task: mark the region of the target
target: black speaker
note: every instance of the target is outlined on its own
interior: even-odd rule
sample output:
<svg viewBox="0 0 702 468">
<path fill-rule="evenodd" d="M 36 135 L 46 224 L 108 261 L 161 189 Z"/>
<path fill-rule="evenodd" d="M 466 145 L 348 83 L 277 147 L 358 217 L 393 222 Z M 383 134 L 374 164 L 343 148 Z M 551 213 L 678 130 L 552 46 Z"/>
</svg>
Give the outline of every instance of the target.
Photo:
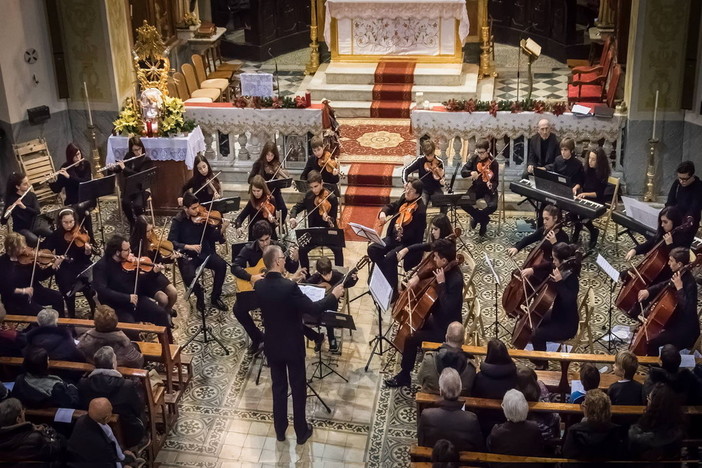
<svg viewBox="0 0 702 468">
<path fill-rule="evenodd" d="M 31 124 L 34 125 L 40 124 L 50 119 L 50 111 L 48 106 L 37 106 L 39 107 L 32 108 L 27 110 L 28 115 L 28 119 Z"/>
</svg>

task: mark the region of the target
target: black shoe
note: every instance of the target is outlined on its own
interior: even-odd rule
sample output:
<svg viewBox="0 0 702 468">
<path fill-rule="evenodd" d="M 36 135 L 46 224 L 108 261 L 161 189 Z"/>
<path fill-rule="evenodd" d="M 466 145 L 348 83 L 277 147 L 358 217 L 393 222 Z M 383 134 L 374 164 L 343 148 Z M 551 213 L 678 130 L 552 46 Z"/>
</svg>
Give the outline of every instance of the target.
<svg viewBox="0 0 702 468">
<path fill-rule="evenodd" d="M 331 340 L 329 344 L 329 351 L 334 354 L 338 354 L 340 351 L 338 343 L 335 339 L 333 340 Z"/>
<path fill-rule="evenodd" d="M 284 442 L 286 439 L 286 437 L 284 433 L 281 435 L 276 435 L 276 437 L 277 441 L 282 442 Z"/>
<path fill-rule="evenodd" d="M 250 354 L 256 354 L 260 353 L 263 349 L 264 345 L 263 342 L 252 342 L 252 344 L 248 347 L 247 352 Z"/>
<path fill-rule="evenodd" d="M 175 309 L 172 309 L 168 310 L 170 317 L 174 318 L 178 316 L 178 314 L 176 310 Z"/>
<path fill-rule="evenodd" d="M 210 302 L 212 306 L 221 311 L 226 311 L 227 307 L 225 303 L 219 297 L 217 298 L 211 298 Z"/>
<path fill-rule="evenodd" d="M 595 229 L 591 234 L 591 235 L 589 243 L 589 249 L 593 251 L 595 247 L 598 239 L 599 233 L 599 229 L 595 228 Z"/>
<path fill-rule="evenodd" d="M 297 445 L 301 445 L 305 444 L 308 439 L 312 436 L 313 432 L 313 428 L 309 423 L 308 426 L 308 430 L 306 434 L 302 437 L 297 439 Z"/>
<path fill-rule="evenodd" d="M 319 352 L 321 351 L 321 347 L 323 343 L 325 337 L 325 333 L 320 333 L 314 341 L 315 345 L 314 348 L 314 352 Z"/>
<path fill-rule="evenodd" d="M 471 217 L 470 227 L 471 229 L 475 229 L 477 225 L 477 220 L 475 218 Z"/>
<path fill-rule="evenodd" d="M 479 231 L 479 236 L 483 237 L 484 236 L 486 235 L 487 227 L 487 223 L 481 223 Z"/>
<path fill-rule="evenodd" d="M 386 379 L 384 383 L 387 387 L 394 388 L 399 387 L 410 386 L 411 382 L 411 377 L 406 376 L 400 373 L 390 379 Z"/>
</svg>

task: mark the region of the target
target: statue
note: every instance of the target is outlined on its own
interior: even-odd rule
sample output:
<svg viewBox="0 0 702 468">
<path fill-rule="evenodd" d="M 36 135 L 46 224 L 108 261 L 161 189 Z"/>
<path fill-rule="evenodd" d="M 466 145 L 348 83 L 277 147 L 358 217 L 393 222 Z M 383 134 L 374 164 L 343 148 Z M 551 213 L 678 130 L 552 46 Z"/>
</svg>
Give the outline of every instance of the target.
<svg viewBox="0 0 702 468">
<path fill-rule="evenodd" d="M 146 136 L 150 137 L 158 134 L 158 124 L 161 112 L 163 101 L 163 94 L 158 88 L 149 88 L 141 92 L 139 103 L 141 107 Z"/>
</svg>

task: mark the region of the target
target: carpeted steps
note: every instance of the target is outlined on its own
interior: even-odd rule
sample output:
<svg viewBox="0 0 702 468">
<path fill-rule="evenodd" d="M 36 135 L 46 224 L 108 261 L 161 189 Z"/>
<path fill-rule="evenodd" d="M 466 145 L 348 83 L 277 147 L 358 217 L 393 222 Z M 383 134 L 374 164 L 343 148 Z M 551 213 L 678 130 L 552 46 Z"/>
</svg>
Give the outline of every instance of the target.
<svg viewBox="0 0 702 468">
<path fill-rule="evenodd" d="M 414 81 L 414 75 L 415 63 L 407 62 L 386 62 L 380 61 L 377 66 L 374 77 L 373 98 L 370 111 L 373 118 L 409 118 L 412 101 L 412 89 Z"/>
<path fill-rule="evenodd" d="M 392 174 L 395 166 L 390 164 L 357 163 L 352 165 L 348 172 L 348 186 L 345 193 L 345 205 L 341 217 L 341 225 L 346 226 L 345 235 L 347 240 L 363 240 L 355 235 L 347 224 L 350 221 L 370 227 L 376 227 L 377 215 L 380 207 L 389 203 L 392 185 Z"/>
</svg>

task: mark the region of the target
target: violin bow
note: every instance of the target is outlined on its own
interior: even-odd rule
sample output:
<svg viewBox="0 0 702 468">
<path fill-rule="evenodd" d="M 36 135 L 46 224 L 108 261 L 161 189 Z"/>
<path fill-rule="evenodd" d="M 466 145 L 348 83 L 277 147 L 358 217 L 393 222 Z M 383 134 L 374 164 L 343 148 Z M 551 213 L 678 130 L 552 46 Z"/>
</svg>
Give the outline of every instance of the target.
<svg viewBox="0 0 702 468">
<path fill-rule="evenodd" d="M 202 246 L 204 239 L 210 216 L 210 213 L 212 209 L 212 204 L 210 204 L 208 209 L 207 211 L 207 215 L 203 224 L 203 228 L 201 238 L 199 245 Z"/>
<path fill-rule="evenodd" d="M 67 248 L 63 255 L 64 257 L 67 255 L 69 250 L 74 243 L 75 241 L 75 236 L 73 236 L 73 237 Z M 88 217 L 84 217 L 78 227 L 78 231 L 80 231 L 82 228 L 84 223 L 87 218 Z"/>
<path fill-rule="evenodd" d="M 209 179 L 208 179 L 206 183 L 193 193 L 193 195 L 196 195 L 206 187 L 211 185 L 214 181 L 222 172 L 223 171 L 219 171 L 218 173 L 214 175 Z"/>
<path fill-rule="evenodd" d="M 137 295 L 137 291 L 139 275 L 140 265 L 142 246 L 142 240 L 140 240 L 139 243 L 137 260 L 136 261 L 136 273 L 134 287 L 134 295 Z M 134 309 L 136 309 L 136 304 L 134 304 Z"/>
<path fill-rule="evenodd" d="M 35 249 L 34 260 L 30 281 L 30 288 L 33 287 L 38 257 L 39 249 L 39 247 L 44 239 L 45 238 L 39 237 L 38 239 L 37 246 Z M 28 302 L 31 301 L 31 296 L 27 296 Z"/>
<path fill-rule="evenodd" d="M 155 226 L 156 226 L 154 211 L 151 197 L 149 196 L 148 200 L 150 212 L 152 220 L 152 225 Z"/>
<path fill-rule="evenodd" d="M 261 213 L 265 201 L 262 201 L 260 207 L 259 207 L 254 215 L 250 217 L 246 224 L 241 226 L 241 229 L 247 229 L 258 215 Z M 270 199 L 266 201 L 270 202 Z"/>
<path fill-rule="evenodd" d="M 306 221 L 313 212 L 318 209 L 320 205 L 330 197 L 333 193 L 331 190 L 328 190 L 329 193 L 322 199 L 320 203 L 315 205 L 315 207 L 311 210 L 309 210 L 305 217 L 297 224 L 301 224 L 301 223 Z"/>
<path fill-rule="evenodd" d="M 288 150 L 285 156 L 281 162 L 280 162 L 278 167 L 271 178 L 268 182 L 271 180 L 275 180 L 276 176 L 281 170 L 284 163 L 287 159 L 291 152 L 293 148 L 292 145 Z"/>
<path fill-rule="evenodd" d="M 170 221 L 170 219 L 166 219 L 165 223 L 160 235 L 159 236 L 158 244 L 157 244 L 153 258 L 153 262 L 155 263 L 157 259 L 159 252 L 168 224 Z"/>
</svg>

